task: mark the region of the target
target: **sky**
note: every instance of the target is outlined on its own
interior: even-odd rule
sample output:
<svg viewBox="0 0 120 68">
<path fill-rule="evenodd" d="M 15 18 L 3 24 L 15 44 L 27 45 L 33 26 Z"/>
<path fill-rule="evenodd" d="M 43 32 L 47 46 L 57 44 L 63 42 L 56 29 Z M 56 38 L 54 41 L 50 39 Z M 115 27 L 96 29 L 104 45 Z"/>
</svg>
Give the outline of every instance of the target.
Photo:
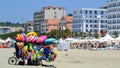
<svg viewBox="0 0 120 68">
<path fill-rule="evenodd" d="M 3 21 L 3 22 L 8 21 L 16 23 L 18 22 L 21 23 L 28 21 L 32 21 L 33 19 L 33 14 L 36 10 L 37 11 L 41 10 L 42 7 L 49 6 L 57 6 L 64 7 L 66 11 L 66 15 L 70 13 L 73 13 L 73 10 L 83 8 L 98 8 L 102 6 L 106 5 L 107 2 L 105 2 L 109 0 L 0 0 L 0 22 Z"/>
</svg>

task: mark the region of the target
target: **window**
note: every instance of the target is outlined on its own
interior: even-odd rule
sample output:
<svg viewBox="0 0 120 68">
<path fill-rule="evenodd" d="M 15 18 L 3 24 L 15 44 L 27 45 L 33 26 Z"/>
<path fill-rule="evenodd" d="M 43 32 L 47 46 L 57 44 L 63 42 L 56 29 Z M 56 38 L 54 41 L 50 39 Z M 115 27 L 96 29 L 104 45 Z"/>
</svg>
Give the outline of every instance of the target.
<svg viewBox="0 0 120 68">
<path fill-rule="evenodd" d="M 97 11 L 94 11 L 95 14 L 97 14 Z"/>
<path fill-rule="evenodd" d="M 94 20 L 95 23 L 98 23 L 98 20 Z"/>
<path fill-rule="evenodd" d="M 97 16 L 94 17 L 97 18 Z"/>
<path fill-rule="evenodd" d="M 57 8 L 52 8 L 55 10 Z"/>
<path fill-rule="evenodd" d="M 31 30 L 31 28 L 28 29 Z"/>
<path fill-rule="evenodd" d="M 120 18 L 120 14 L 117 14 L 117 18 Z"/>
<path fill-rule="evenodd" d="M 54 14 L 57 14 L 57 12 L 54 12 Z"/>
<path fill-rule="evenodd" d="M 113 15 L 113 18 L 116 18 L 116 15 Z"/>
<path fill-rule="evenodd" d="M 90 17 L 92 17 L 91 15 Z"/>
<path fill-rule="evenodd" d="M 86 20 L 86 24 L 88 21 L 89 20 Z"/>
<path fill-rule="evenodd" d="M 61 10 L 61 8 L 58 9 Z"/>
<path fill-rule="evenodd" d="M 92 20 L 89 21 L 92 22 Z"/>
<path fill-rule="evenodd" d="M 101 11 L 101 14 L 103 14 L 103 11 Z"/>
<path fill-rule="evenodd" d="M 82 13 L 82 11 L 79 12 Z"/>
<path fill-rule="evenodd" d="M 32 26 L 30 23 L 29 26 Z"/>
<path fill-rule="evenodd" d="M 87 15 L 87 10 L 85 12 Z"/>
<path fill-rule="evenodd" d="M 88 25 L 85 26 L 88 27 Z"/>
<path fill-rule="evenodd" d="M 48 9 L 50 9 L 49 7 Z"/>
<path fill-rule="evenodd" d="M 74 11 L 74 14 L 76 14 L 76 11 Z"/>
<path fill-rule="evenodd" d="M 102 21 L 101 19 L 101 23 L 104 23 L 103 19 Z"/>
<path fill-rule="evenodd" d="M 92 25 L 89 26 L 92 27 Z"/>
<path fill-rule="evenodd" d="M 54 16 L 54 18 L 57 18 L 57 16 Z"/>
<path fill-rule="evenodd" d="M 88 29 L 86 29 L 86 32 L 88 32 Z"/>
<path fill-rule="evenodd" d="M 90 14 L 92 14 L 92 11 L 89 11 Z"/>
</svg>

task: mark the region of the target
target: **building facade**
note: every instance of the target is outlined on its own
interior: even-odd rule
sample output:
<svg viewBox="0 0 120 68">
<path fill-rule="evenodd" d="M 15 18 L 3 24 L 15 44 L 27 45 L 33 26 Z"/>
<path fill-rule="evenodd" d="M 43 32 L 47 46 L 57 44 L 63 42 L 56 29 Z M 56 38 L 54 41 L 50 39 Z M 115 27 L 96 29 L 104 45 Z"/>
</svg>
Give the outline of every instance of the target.
<svg viewBox="0 0 120 68">
<path fill-rule="evenodd" d="M 61 30 L 65 30 L 66 28 L 70 29 L 71 32 L 72 30 L 72 16 L 63 16 L 60 21 L 59 24 L 59 29 Z"/>
<path fill-rule="evenodd" d="M 60 21 L 61 20 L 55 19 L 46 19 L 41 26 L 42 28 L 42 32 L 47 33 L 53 30 L 58 30 L 59 28 L 58 29 L 58 25 Z"/>
<path fill-rule="evenodd" d="M 7 34 L 13 32 L 25 31 L 24 28 L 25 27 L 14 27 L 4 26 L 0 26 L 0 34 Z"/>
<path fill-rule="evenodd" d="M 34 31 L 37 31 L 42 33 L 45 31 L 42 31 L 43 27 L 42 29 L 42 24 L 45 24 L 43 22 L 47 19 L 58 19 L 58 20 L 62 18 L 63 15 L 64 17 L 65 13 L 65 9 L 63 7 L 51 6 L 46 6 L 48 7 L 43 7 L 41 11 L 38 11 L 34 13 Z"/>
<path fill-rule="evenodd" d="M 4 27 L 6 26 L 2 27 L 4 26 L 0 26 L 0 34 L 6 34 L 12 32 L 11 29 L 11 27 L 6 27 L 8 26 Z"/>
<path fill-rule="evenodd" d="M 73 13 L 73 17 L 72 28 L 72 32 L 79 32 L 77 33 L 82 32 L 89 32 L 89 30 L 92 34 L 93 33 L 97 32 L 99 35 L 101 30 L 106 31 L 107 31 L 107 16 L 106 12 L 107 14 L 107 9 L 102 9 L 98 8 L 100 9 L 88 8 L 82 8 L 80 9 L 74 10 Z"/>
<path fill-rule="evenodd" d="M 35 30 L 33 30 L 34 22 L 32 21 L 27 21 L 25 24 L 24 29 L 25 27 L 25 32 L 31 32 Z"/>
<path fill-rule="evenodd" d="M 108 32 L 111 36 L 116 30 L 120 35 L 120 0 L 110 0 L 112 1 L 108 1 L 107 4 L 108 14 L 107 12 L 108 22 Z"/>
</svg>

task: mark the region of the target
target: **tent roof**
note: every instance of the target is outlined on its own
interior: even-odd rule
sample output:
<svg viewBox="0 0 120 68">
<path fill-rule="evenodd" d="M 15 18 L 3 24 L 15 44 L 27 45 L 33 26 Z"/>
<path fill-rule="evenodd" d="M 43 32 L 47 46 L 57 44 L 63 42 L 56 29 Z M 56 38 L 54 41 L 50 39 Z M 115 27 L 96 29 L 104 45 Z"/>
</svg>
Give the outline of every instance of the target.
<svg viewBox="0 0 120 68">
<path fill-rule="evenodd" d="M 8 38 L 5 40 L 6 42 L 11 41 L 11 40 L 12 39 Z"/>
<path fill-rule="evenodd" d="M 120 40 L 120 35 L 119 37 L 115 38 L 115 40 Z"/>
<path fill-rule="evenodd" d="M 99 39 L 99 41 L 110 41 L 115 39 L 108 34 L 107 33 L 104 37 Z"/>
</svg>

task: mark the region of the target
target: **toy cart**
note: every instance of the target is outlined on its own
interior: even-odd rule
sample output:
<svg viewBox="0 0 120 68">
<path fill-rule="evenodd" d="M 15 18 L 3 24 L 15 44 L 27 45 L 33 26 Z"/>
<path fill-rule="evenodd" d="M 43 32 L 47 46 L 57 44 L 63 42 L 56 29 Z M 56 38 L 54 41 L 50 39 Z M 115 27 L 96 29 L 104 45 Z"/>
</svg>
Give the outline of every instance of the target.
<svg viewBox="0 0 120 68">
<path fill-rule="evenodd" d="M 11 57 L 9 57 L 8 62 L 10 65 L 14 65 L 18 64 L 23 65 L 26 63 L 20 60 L 22 59 L 17 59 L 16 54 L 16 52 L 12 53 L 15 54 Z M 30 65 L 43 65 L 42 62 L 42 60 L 34 60 L 36 61 L 27 60 L 27 64 Z"/>
</svg>

